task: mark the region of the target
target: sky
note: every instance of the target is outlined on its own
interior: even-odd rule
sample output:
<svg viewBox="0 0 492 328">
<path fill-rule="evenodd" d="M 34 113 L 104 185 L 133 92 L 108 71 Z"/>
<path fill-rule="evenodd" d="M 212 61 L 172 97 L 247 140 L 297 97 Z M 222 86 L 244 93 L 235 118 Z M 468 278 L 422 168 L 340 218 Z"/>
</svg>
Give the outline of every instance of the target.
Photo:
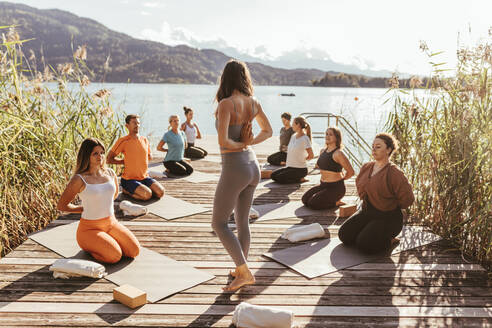
<svg viewBox="0 0 492 328">
<path fill-rule="evenodd" d="M 419 49 L 419 40 L 424 40 L 432 51 L 444 51 L 439 60 L 453 67 L 458 44 L 471 45 L 481 38 L 487 38 L 492 24 L 492 0 L 470 0 L 464 1 L 446 0 L 415 0 L 411 1 L 389 0 L 306 0 L 302 1 L 282 0 L 222 0 L 141 0 L 87 0 L 83 1 L 67 0 L 20 0 L 11 2 L 23 3 L 41 9 L 56 8 L 69 11 L 79 16 L 91 18 L 114 30 L 125 33 L 137 38 L 162 42 L 169 45 L 185 44 L 199 48 L 214 48 L 230 55 L 242 54 L 285 66 L 285 58 L 289 59 L 292 65 L 304 67 L 334 62 L 357 67 L 363 70 L 384 70 L 415 74 L 427 74 L 430 70 L 427 59 Z"/>
</svg>

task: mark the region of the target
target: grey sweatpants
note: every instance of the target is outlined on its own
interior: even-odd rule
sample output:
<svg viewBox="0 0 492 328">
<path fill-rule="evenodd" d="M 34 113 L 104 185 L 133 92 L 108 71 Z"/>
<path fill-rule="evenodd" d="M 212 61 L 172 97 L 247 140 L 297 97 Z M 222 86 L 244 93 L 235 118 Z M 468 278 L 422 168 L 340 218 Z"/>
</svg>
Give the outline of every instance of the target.
<svg viewBox="0 0 492 328">
<path fill-rule="evenodd" d="M 227 251 L 237 266 L 244 264 L 248 255 L 250 243 L 249 213 L 253 198 L 254 191 L 260 179 L 260 172 L 259 165 L 253 150 L 250 149 L 246 151 L 222 154 L 222 172 L 215 193 L 212 220 L 212 227 Z M 233 210 L 237 229 L 238 238 L 228 226 L 228 221 Z"/>
</svg>

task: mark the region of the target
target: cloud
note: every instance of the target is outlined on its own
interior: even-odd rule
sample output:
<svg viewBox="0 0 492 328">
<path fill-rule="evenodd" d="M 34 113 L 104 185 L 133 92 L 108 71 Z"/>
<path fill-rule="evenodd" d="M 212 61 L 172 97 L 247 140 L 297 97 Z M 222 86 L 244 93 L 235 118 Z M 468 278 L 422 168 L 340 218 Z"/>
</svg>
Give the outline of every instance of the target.
<svg viewBox="0 0 492 328">
<path fill-rule="evenodd" d="M 140 34 L 141 38 L 164 43 L 171 46 L 182 45 L 187 45 L 194 48 L 203 49 L 214 49 L 222 52 L 227 55 L 240 60 L 251 62 L 257 62 L 276 67 L 289 69 L 300 68 L 317 69 L 325 71 L 331 71 L 344 72 L 354 74 L 363 74 L 373 76 L 391 76 L 391 71 L 382 67 L 377 67 L 374 62 L 359 55 L 338 57 L 326 50 L 313 46 L 306 42 L 302 42 L 294 47 L 286 50 L 272 49 L 267 45 L 258 45 L 252 48 L 242 48 L 232 45 L 222 38 L 206 39 L 183 27 L 172 27 L 169 23 L 164 21 L 161 26 L 161 30 L 147 29 L 142 30 Z"/>
<path fill-rule="evenodd" d="M 165 3 L 154 1 L 150 2 L 144 2 L 143 5 L 144 7 L 151 8 L 162 8 L 166 5 L 163 4 Z"/>
<path fill-rule="evenodd" d="M 150 13 L 145 11 L 141 11 L 140 14 L 144 16 L 149 16 L 152 14 Z"/>
</svg>

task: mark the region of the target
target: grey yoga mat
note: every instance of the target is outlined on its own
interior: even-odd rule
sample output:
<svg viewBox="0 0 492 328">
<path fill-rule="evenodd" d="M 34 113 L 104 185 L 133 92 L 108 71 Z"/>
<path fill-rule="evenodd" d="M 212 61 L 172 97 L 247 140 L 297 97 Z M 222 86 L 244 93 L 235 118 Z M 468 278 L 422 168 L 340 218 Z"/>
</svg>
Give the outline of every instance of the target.
<svg viewBox="0 0 492 328">
<path fill-rule="evenodd" d="M 262 179 L 258 185 L 257 184 L 257 188 L 270 188 L 268 189 L 276 188 L 296 186 L 305 185 L 314 185 L 319 184 L 320 180 L 320 177 L 315 175 L 309 175 L 309 174 L 304 178 L 308 181 L 302 183 L 282 184 L 276 182 L 270 179 Z"/>
<path fill-rule="evenodd" d="M 165 180 L 185 180 L 194 183 L 199 183 L 213 181 L 219 181 L 219 174 L 214 174 L 203 172 L 197 171 L 195 170 L 191 175 L 185 176 L 176 176 L 162 172 L 157 169 L 149 169 L 149 174 L 152 178 Z"/>
<path fill-rule="evenodd" d="M 290 202 L 258 205 L 253 205 L 253 208 L 259 212 L 259 218 L 254 221 L 262 221 L 279 219 L 296 217 L 300 217 L 314 215 L 324 216 L 329 215 L 335 215 L 336 207 L 334 208 L 323 210 L 315 210 L 305 207 L 301 201 L 288 201 Z"/>
<path fill-rule="evenodd" d="M 122 200 L 127 200 L 133 203 L 139 204 L 145 206 L 149 212 L 167 220 L 171 220 L 205 212 L 209 211 L 211 210 L 205 208 L 200 205 L 191 203 L 177 198 L 166 195 L 160 199 L 153 198 L 148 201 L 142 201 L 136 200 L 127 195 L 123 194 L 121 196 Z"/>
<path fill-rule="evenodd" d="M 134 259 L 124 258 L 119 262 L 115 264 L 109 264 L 103 263 L 108 274 L 105 278 L 110 281 L 118 285 L 129 284 L 147 293 L 147 299 L 151 302 L 156 302 L 164 298 L 181 291 L 187 289 L 214 278 L 211 274 L 196 269 L 188 265 L 176 261 L 159 253 L 143 247 L 141 247 L 141 253 Z M 81 250 L 76 241 L 76 231 L 78 226 L 78 222 L 68 224 L 46 229 L 30 235 L 31 239 L 64 257 L 71 258 L 94 260 L 87 252 Z"/>
<path fill-rule="evenodd" d="M 442 239 L 437 235 L 426 231 L 421 227 L 415 226 L 404 226 L 402 231 L 398 237 L 400 240 L 400 244 L 391 251 L 370 255 L 363 254 L 354 248 L 345 246 L 338 238 L 326 239 L 301 245 L 269 253 L 262 254 L 290 268 L 304 276 L 310 279 L 333 272 L 360 264 L 372 261 L 379 258 L 428 244 Z"/>
</svg>

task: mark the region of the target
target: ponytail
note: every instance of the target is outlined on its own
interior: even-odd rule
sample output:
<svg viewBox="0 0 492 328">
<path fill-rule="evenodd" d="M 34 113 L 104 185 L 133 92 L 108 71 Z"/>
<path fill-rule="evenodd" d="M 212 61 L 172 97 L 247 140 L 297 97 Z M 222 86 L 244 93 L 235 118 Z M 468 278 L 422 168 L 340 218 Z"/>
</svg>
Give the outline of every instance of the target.
<svg viewBox="0 0 492 328">
<path fill-rule="evenodd" d="M 184 112 L 185 116 L 186 115 L 191 111 L 193 111 L 193 109 L 189 107 L 184 106 L 183 108 Z"/>
<path fill-rule="evenodd" d="M 309 123 L 306 122 L 305 128 L 306 130 L 306 134 L 309 138 L 309 139 L 312 143 L 312 139 L 311 128 L 309 124 Z"/>
<path fill-rule="evenodd" d="M 299 116 L 294 119 L 294 122 L 300 125 L 302 129 L 304 129 L 306 130 L 306 134 L 309 138 L 310 141 L 312 141 L 311 127 L 305 118 L 301 116 Z"/>
</svg>

